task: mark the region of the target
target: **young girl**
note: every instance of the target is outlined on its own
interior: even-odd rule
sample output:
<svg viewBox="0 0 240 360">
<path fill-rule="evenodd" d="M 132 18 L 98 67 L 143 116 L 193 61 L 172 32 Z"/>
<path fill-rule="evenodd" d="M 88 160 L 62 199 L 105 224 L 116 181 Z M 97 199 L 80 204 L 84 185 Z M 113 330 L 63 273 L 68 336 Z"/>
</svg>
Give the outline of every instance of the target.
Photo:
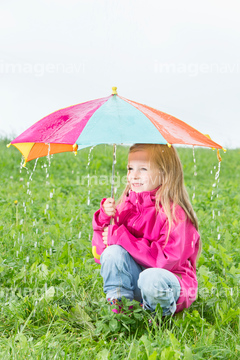
<svg viewBox="0 0 240 360">
<path fill-rule="evenodd" d="M 163 316 L 173 314 L 189 307 L 196 298 L 197 291 L 196 262 L 201 246 L 197 220 L 184 185 L 183 172 L 180 160 L 175 149 L 166 145 L 154 144 L 135 144 L 130 148 L 128 160 L 127 185 L 117 206 L 113 198 L 103 198 L 100 208 L 93 216 L 93 253 L 96 261 L 101 263 L 101 273 L 104 283 L 104 291 L 110 304 L 119 304 L 123 295 L 129 299 L 143 302 L 143 308 L 154 311 L 158 303 L 162 306 Z M 111 217 L 115 221 L 110 225 Z"/>
</svg>

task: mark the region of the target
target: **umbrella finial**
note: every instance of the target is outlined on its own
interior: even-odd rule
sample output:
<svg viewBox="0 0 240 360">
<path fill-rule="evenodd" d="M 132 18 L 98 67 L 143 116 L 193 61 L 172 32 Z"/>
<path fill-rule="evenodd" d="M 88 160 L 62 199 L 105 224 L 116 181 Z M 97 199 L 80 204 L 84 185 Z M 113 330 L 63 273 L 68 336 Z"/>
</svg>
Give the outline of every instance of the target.
<svg viewBox="0 0 240 360">
<path fill-rule="evenodd" d="M 112 87 L 112 95 L 117 95 L 117 87 Z"/>
</svg>

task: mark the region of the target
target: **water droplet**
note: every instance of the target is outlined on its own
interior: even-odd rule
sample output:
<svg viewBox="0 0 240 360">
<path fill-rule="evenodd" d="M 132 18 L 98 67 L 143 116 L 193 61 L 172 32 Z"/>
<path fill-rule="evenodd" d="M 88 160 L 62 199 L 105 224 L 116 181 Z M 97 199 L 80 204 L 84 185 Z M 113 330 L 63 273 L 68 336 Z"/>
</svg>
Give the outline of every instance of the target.
<svg viewBox="0 0 240 360">
<path fill-rule="evenodd" d="M 35 242 L 34 245 L 35 249 L 37 246 L 37 242 Z"/>
<path fill-rule="evenodd" d="M 213 220 L 215 217 L 215 213 L 213 209 L 212 216 Z"/>
<path fill-rule="evenodd" d="M 78 237 L 80 240 L 81 236 L 81 232 L 80 230 Z"/>
<path fill-rule="evenodd" d="M 220 240 L 221 236 L 222 235 L 218 234 L 218 240 Z"/>
<path fill-rule="evenodd" d="M 19 252 L 17 250 L 16 252 L 16 256 L 18 259 L 18 256 Z"/>
<path fill-rule="evenodd" d="M 49 254 L 51 257 L 52 253 L 52 248 L 50 248 L 49 250 Z"/>
<path fill-rule="evenodd" d="M 220 216 L 220 211 L 218 211 L 218 216 Z"/>
<path fill-rule="evenodd" d="M 26 262 L 29 263 L 29 256 L 26 257 Z"/>
<path fill-rule="evenodd" d="M 52 240 L 52 248 L 54 245 L 54 240 Z"/>
</svg>

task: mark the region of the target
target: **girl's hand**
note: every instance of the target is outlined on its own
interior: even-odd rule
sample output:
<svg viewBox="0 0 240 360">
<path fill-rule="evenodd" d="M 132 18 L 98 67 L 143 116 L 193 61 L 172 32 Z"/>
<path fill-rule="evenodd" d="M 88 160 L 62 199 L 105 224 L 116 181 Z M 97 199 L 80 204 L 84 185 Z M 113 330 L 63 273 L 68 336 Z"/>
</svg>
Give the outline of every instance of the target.
<svg viewBox="0 0 240 360">
<path fill-rule="evenodd" d="M 115 201 L 113 198 L 107 198 L 104 203 L 103 206 L 104 211 L 106 215 L 110 216 L 114 216 L 116 212 L 116 208 Z"/>
<path fill-rule="evenodd" d="M 103 243 L 106 245 L 107 245 L 108 233 L 108 227 L 104 227 L 104 229 L 102 230 L 104 230 L 102 234 Z"/>
</svg>

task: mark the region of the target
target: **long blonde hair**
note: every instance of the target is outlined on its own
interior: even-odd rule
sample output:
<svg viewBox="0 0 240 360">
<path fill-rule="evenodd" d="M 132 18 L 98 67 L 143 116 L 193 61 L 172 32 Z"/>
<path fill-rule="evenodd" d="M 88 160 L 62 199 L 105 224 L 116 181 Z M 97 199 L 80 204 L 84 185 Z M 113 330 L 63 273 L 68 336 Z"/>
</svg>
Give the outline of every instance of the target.
<svg viewBox="0 0 240 360">
<path fill-rule="evenodd" d="M 186 189 L 184 183 L 183 171 L 181 162 L 176 150 L 173 146 L 169 147 L 168 145 L 156 144 L 135 144 L 129 148 L 129 154 L 138 151 L 147 151 L 150 157 L 150 159 L 159 169 L 161 173 L 162 183 L 157 192 L 156 193 L 155 204 L 157 212 L 160 211 L 160 203 L 168 219 L 168 233 L 167 240 L 168 240 L 172 224 L 172 222 L 177 220 L 175 212 L 176 205 L 179 205 L 198 231 L 198 221 L 192 206 Z M 130 185 L 128 183 L 119 200 L 120 204 L 126 195 L 127 195 L 130 189 Z"/>
</svg>

